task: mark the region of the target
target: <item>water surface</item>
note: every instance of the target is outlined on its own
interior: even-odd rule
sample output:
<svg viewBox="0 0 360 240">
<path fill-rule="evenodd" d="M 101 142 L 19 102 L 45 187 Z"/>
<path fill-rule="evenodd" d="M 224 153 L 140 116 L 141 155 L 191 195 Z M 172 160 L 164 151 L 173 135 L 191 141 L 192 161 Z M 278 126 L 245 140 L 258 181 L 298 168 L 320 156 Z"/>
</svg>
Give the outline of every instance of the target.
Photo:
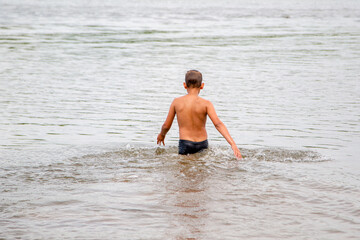
<svg viewBox="0 0 360 240">
<path fill-rule="evenodd" d="M 360 178 L 359 174 L 360 104 L 359 64 L 360 54 L 360 6 L 358 1 L 246 1 L 121 1 L 16 1 L 0 0 L 0 182 L 1 199 L 0 238 L 49 239 L 53 238 L 92 239 L 300 239 L 356 239 L 360 233 Z M 226 142 L 208 120 L 210 151 L 190 157 L 177 156 L 178 129 L 175 122 L 167 137 L 165 148 L 156 148 L 155 141 L 172 99 L 185 93 L 182 85 L 184 74 L 188 69 L 199 69 L 203 74 L 205 87 L 200 96 L 212 101 L 220 117 L 241 149 L 245 159 L 237 162 Z"/>
</svg>

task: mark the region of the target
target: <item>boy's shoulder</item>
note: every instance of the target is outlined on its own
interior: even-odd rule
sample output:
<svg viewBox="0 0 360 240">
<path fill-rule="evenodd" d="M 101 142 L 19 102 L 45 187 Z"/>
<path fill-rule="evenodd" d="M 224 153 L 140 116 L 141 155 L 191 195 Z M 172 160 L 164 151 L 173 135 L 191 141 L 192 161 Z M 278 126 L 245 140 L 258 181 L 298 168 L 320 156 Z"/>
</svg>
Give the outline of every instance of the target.
<svg viewBox="0 0 360 240">
<path fill-rule="evenodd" d="M 183 95 L 185 96 L 181 96 L 174 99 L 173 102 L 174 104 L 183 102 L 184 100 L 185 102 L 188 97 L 187 95 Z M 210 104 L 212 103 L 208 100 L 198 96 L 197 98 L 198 100 L 199 101 L 204 104 Z"/>
</svg>

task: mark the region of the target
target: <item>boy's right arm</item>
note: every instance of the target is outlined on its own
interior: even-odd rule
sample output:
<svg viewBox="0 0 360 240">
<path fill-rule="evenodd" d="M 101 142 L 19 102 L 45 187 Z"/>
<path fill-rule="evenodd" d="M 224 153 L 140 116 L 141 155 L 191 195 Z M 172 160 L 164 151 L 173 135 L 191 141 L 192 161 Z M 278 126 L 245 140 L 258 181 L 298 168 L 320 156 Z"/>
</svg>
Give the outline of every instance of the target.
<svg viewBox="0 0 360 240">
<path fill-rule="evenodd" d="M 214 107 L 212 103 L 209 100 L 207 107 L 207 113 L 216 128 L 222 135 L 227 141 L 230 144 L 235 156 L 239 159 L 242 158 L 240 151 L 236 145 L 236 144 L 231 136 L 223 122 L 219 119 L 217 115 Z"/>
</svg>

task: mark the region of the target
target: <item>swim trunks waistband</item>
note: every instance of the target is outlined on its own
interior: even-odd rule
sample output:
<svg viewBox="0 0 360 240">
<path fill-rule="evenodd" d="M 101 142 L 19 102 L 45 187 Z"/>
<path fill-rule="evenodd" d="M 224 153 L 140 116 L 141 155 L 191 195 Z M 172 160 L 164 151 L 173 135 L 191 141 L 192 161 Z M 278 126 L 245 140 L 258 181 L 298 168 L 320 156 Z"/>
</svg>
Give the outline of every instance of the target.
<svg viewBox="0 0 360 240">
<path fill-rule="evenodd" d="M 183 155 L 196 153 L 208 148 L 208 140 L 206 140 L 199 142 L 195 142 L 187 140 L 181 140 L 180 138 L 179 143 L 179 154 Z"/>
</svg>

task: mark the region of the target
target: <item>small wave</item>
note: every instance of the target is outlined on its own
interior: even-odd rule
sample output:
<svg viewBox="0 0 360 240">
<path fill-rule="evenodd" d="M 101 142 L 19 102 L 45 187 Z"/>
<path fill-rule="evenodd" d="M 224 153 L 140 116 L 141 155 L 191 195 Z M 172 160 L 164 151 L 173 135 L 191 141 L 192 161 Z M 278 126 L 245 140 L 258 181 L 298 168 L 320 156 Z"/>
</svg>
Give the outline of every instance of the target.
<svg viewBox="0 0 360 240">
<path fill-rule="evenodd" d="M 244 151 L 245 158 L 253 160 L 263 161 L 282 162 L 318 162 L 329 161 L 329 159 L 323 156 L 317 152 L 308 150 L 293 150 L 278 148 L 263 148 L 261 149 L 256 149 L 252 150 L 248 149 Z"/>
</svg>

